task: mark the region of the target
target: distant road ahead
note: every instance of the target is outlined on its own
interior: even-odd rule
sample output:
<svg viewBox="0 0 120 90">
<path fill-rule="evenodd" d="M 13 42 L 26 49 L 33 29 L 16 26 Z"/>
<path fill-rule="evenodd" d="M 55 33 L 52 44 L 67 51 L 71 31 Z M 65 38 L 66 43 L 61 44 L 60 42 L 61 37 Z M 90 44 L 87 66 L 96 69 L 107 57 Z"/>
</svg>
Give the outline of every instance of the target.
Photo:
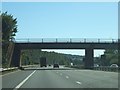
<svg viewBox="0 0 120 90">
<path fill-rule="evenodd" d="M 52 67 L 45 68 L 33 67 L 26 70 L 20 71 L 21 70 L 8 74 L 2 76 L 3 85 L 3 88 L 36 88 L 118 88 L 118 73 L 114 72 L 95 71 L 89 70 L 78 70 L 74 69 L 66 68 L 62 66 L 60 66 L 60 69 L 53 70 Z M 44 70 L 41 70 L 42 69 Z"/>
</svg>

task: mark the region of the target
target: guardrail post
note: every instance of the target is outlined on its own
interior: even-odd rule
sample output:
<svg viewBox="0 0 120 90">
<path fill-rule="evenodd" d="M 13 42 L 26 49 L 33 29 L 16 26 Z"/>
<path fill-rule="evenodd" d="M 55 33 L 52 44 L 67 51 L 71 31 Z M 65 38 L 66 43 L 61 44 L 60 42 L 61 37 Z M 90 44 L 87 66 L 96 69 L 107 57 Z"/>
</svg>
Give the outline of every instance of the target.
<svg viewBox="0 0 120 90">
<path fill-rule="evenodd" d="M 84 39 L 84 42 L 86 42 L 86 39 Z"/>
<path fill-rule="evenodd" d="M 98 39 L 98 43 L 100 43 L 100 39 Z"/>
<path fill-rule="evenodd" d="M 58 41 L 56 37 L 56 39 L 56 44 Z"/>
<path fill-rule="evenodd" d="M 70 42 L 72 42 L 72 39 L 70 37 Z"/>
<path fill-rule="evenodd" d="M 112 43 L 114 43 L 114 39 L 112 39 Z"/>
<path fill-rule="evenodd" d="M 29 44 L 29 40 L 28 38 L 28 42 Z"/>
</svg>

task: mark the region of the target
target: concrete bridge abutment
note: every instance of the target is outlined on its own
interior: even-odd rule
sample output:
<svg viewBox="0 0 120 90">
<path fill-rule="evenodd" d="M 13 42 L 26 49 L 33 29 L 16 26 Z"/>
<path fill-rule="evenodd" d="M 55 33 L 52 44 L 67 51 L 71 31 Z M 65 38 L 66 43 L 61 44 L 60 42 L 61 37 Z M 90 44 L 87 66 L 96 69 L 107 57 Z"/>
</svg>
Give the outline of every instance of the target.
<svg viewBox="0 0 120 90">
<path fill-rule="evenodd" d="M 85 69 L 93 69 L 94 63 L 94 49 L 92 48 L 86 48 L 85 51 L 85 62 L 84 60 Z"/>
<path fill-rule="evenodd" d="M 21 51 L 20 47 L 19 47 L 16 45 L 15 45 L 12 57 L 11 64 L 10 66 L 13 67 L 20 67 L 20 59 Z"/>
</svg>

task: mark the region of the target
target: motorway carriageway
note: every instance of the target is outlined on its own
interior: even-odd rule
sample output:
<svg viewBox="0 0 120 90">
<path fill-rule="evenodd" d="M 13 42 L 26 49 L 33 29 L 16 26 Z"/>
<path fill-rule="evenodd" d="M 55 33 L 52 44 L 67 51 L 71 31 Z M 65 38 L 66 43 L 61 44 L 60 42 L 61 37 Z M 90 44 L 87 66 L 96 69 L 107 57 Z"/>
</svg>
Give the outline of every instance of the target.
<svg viewBox="0 0 120 90">
<path fill-rule="evenodd" d="M 34 67 L 28 68 L 24 70 L 19 70 L 14 72 L 8 73 L 4 75 L 0 76 L 1 78 L 2 76 L 2 88 L 118 88 L 118 73 L 116 72 L 107 72 L 103 71 L 85 70 L 75 69 L 67 68 L 61 65 L 59 69 L 53 69 L 51 65 L 51 67 L 43 68 L 41 68 L 38 66 Z"/>
</svg>

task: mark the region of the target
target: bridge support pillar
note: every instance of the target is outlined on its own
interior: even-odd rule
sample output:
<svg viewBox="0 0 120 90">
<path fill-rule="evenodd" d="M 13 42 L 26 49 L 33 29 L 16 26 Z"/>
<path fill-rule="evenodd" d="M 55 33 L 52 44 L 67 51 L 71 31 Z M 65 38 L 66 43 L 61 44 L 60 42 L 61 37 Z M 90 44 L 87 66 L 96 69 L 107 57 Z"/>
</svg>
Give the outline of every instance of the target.
<svg viewBox="0 0 120 90">
<path fill-rule="evenodd" d="M 94 58 L 93 60 L 94 55 L 94 51 L 93 48 L 86 48 L 85 51 L 85 59 L 84 63 L 85 65 L 85 69 L 93 69 L 94 63 Z"/>
<path fill-rule="evenodd" d="M 21 52 L 20 48 L 16 45 L 15 45 L 12 57 L 11 64 L 10 66 L 15 67 L 20 67 L 20 56 Z"/>
</svg>

